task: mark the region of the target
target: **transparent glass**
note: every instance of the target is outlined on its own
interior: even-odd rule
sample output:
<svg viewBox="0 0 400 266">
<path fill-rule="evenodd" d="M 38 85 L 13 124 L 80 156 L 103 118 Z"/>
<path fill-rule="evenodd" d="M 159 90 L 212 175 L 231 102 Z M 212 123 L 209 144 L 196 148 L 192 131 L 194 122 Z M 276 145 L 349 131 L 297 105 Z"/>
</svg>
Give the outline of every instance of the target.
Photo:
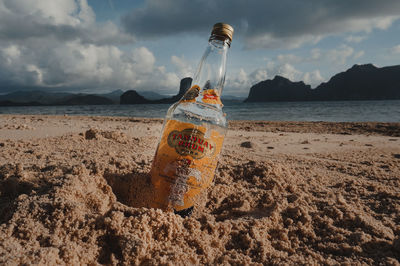
<svg viewBox="0 0 400 266">
<path fill-rule="evenodd" d="M 225 136 L 228 127 L 226 116 L 222 110 L 223 106 L 220 100 L 220 96 L 222 92 L 225 80 L 226 66 L 226 58 L 230 43 L 228 39 L 212 35 L 192 82 L 192 87 L 197 86 L 201 89 L 190 100 L 181 100 L 174 104 L 168 109 L 159 141 L 156 154 L 153 163 L 151 173 L 155 172 L 154 176 L 155 180 L 164 169 L 155 163 L 157 155 L 159 151 L 160 143 L 165 134 L 167 122 L 173 120 L 185 123 L 189 123 L 196 129 L 204 128 L 204 138 L 208 139 L 212 135 L 214 131 L 218 132 L 220 136 Z M 182 191 L 187 191 L 187 181 L 190 176 L 184 176 L 180 173 L 176 172 L 174 182 L 171 186 L 171 190 L 169 199 L 182 199 Z M 173 206 L 174 202 L 169 201 L 169 208 L 173 208 L 178 215 L 185 216 L 190 215 L 193 206 L 177 211 Z M 156 193 L 163 190 L 162 183 L 153 180 L 153 174 L 152 175 L 152 180 Z M 212 101 L 207 100 L 205 95 L 214 97 Z M 220 156 L 216 154 L 216 160 Z M 176 195 L 174 191 L 178 191 Z"/>
<path fill-rule="evenodd" d="M 203 102 L 203 92 L 206 90 L 213 89 L 219 97 L 222 92 L 225 81 L 227 52 L 230 44 L 228 39 L 222 40 L 211 36 L 209 43 L 197 69 L 196 73 L 192 82 L 192 86 L 197 85 L 200 87 L 200 91 L 194 102 L 178 102 L 172 105 L 169 109 L 166 116 L 166 121 L 173 119 L 184 122 L 188 122 L 197 125 L 202 125 L 210 129 L 218 130 L 221 134 L 226 132 L 227 124 L 226 116 L 222 110 L 223 104 L 208 104 Z"/>
</svg>

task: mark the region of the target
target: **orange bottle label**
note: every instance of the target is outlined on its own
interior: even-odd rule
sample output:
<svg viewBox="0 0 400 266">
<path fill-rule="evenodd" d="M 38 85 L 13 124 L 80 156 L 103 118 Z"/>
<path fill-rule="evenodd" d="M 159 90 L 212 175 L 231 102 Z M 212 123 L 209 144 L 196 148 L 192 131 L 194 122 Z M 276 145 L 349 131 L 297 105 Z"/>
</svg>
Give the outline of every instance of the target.
<svg viewBox="0 0 400 266">
<path fill-rule="evenodd" d="M 214 130 L 207 132 L 205 126 L 199 126 L 174 120 L 168 120 L 165 126 L 164 131 L 153 162 L 153 166 L 151 172 L 151 177 L 155 190 L 155 195 L 152 207 L 167 209 L 169 205 L 178 211 L 194 206 L 195 197 L 203 190 L 210 186 L 213 180 L 219 155 L 221 151 L 224 138 L 224 135 Z"/>
<path fill-rule="evenodd" d="M 201 100 L 205 103 L 210 104 L 222 104 L 222 103 L 218 94 L 216 90 L 212 89 L 207 89 L 209 90 L 204 90 L 202 94 L 203 94 L 203 99 Z"/>
</svg>

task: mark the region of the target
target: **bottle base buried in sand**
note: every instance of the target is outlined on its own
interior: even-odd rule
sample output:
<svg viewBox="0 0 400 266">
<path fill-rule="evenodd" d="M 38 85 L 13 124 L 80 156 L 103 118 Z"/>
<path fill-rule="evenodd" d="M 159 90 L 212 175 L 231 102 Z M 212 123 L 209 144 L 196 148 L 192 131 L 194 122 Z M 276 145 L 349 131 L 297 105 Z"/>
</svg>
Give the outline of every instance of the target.
<svg viewBox="0 0 400 266">
<path fill-rule="evenodd" d="M 179 215 L 184 218 L 187 217 L 189 217 L 192 213 L 194 209 L 193 205 L 192 207 L 179 211 L 174 211 L 175 214 Z"/>
</svg>

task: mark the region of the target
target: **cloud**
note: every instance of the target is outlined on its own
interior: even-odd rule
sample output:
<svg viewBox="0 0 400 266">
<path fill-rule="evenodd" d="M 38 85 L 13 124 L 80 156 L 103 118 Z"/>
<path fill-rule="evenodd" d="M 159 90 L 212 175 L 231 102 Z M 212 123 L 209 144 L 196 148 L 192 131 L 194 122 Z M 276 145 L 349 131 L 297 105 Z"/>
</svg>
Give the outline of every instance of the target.
<svg viewBox="0 0 400 266">
<path fill-rule="evenodd" d="M 328 51 L 326 56 L 329 62 L 337 64 L 345 64 L 347 59 L 348 58 L 354 54 L 354 50 L 352 47 L 345 45 L 343 45 L 339 47 L 340 48 L 330 50 Z"/>
<path fill-rule="evenodd" d="M 390 49 L 390 53 L 393 54 L 400 54 L 400 45 L 397 45 L 395 46 Z"/>
<path fill-rule="evenodd" d="M 208 32 L 214 22 L 224 21 L 231 24 L 235 27 L 237 35 L 242 37 L 248 49 L 261 48 L 295 48 L 307 43 L 315 43 L 327 36 L 336 34 L 351 33 L 368 33 L 375 29 L 386 29 L 391 26 L 394 21 L 400 18 L 400 1 L 396 0 L 379 1 L 371 0 L 338 1 L 320 0 L 286 0 L 277 2 L 272 0 L 258 1 L 226 0 L 215 1 L 211 0 L 196 1 L 176 0 L 147 0 L 142 8 L 135 9 L 122 18 L 122 23 L 128 32 L 140 38 L 156 38 L 189 32 L 200 33 Z"/>
<path fill-rule="evenodd" d="M 316 60 L 320 59 L 321 55 L 321 49 L 317 48 L 313 48 L 315 49 L 312 49 L 310 55 L 311 53 L 310 59 L 312 60 Z"/>
<path fill-rule="evenodd" d="M 226 87 L 229 90 L 242 93 L 247 93 L 249 88 L 253 85 L 261 81 L 268 79 L 273 79 L 277 75 L 285 77 L 291 80 L 300 80 L 302 77 L 302 72 L 296 69 L 292 64 L 286 63 L 281 64 L 280 62 L 268 61 L 265 67 L 256 69 L 249 73 L 248 73 L 242 68 L 239 69 L 239 71 L 229 74 L 226 81 Z"/>
<path fill-rule="evenodd" d="M 269 61 L 264 68 L 260 68 L 248 73 L 242 68 L 237 72 L 233 73 L 227 77 L 226 85 L 227 91 L 238 93 L 242 95 L 247 95 L 249 88 L 254 85 L 262 81 L 269 79 L 273 79 L 277 75 L 282 76 L 292 81 L 303 81 L 307 84 L 314 88 L 326 80 L 321 74 L 319 70 L 315 70 L 310 72 L 303 72 L 297 69 L 293 65 L 286 63 L 282 64 L 279 62 Z"/>
<path fill-rule="evenodd" d="M 252 85 L 260 81 L 265 80 L 268 78 L 268 71 L 265 69 L 258 69 L 254 71 L 249 75 Z"/>
<path fill-rule="evenodd" d="M 164 68 L 155 66 L 156 58 L 146 47 L 139 47 L 125 52 L 114 46 L 100 46 L 84 44 L 74 41 L 63 44 L 58 43 L 41 49 L 34 46 L 11 46 L 4 48 L 0 48 L 0 57 L 4 63 L 0 63 L 0 71 L 7 74 L 1 76 L 3 83 L 45 87 L 62 89 L 67 88 L 71 89 L 102 90 L 121 88 L 135 88 L 143 90 L 155 88 L 166 91 L 175 87 L 179 82 L 179 78 L 174 74 L 166 72 Z"/>
<path fill-rule="evenodd" d="M 174 67 L 180 78 L 189 77 L 193 77 L 194 74 L 193 65 L 192 63 L 187 61 L 184 56 L 179 57 L 174 55 L 172 56 L 171 57 L 171 62 Z"/>
<path fill-rule="evenodd" d="M 314 88 L 327 80 L 323 77 L 319 69 L 306 72 L 297 69 L 296 64 L 312 64 L 312 67 L 323 62 L 343 66 L 348 60 L 361 58 L 366 53 L 363 51 L 356 51 L 350 46 L 343 44 L 336 48 L 328 50 L 325 50 L 317 48 L 311 49 L 309 56 L 300 56 L 292 54 L 279 54 L 274 58 L 264 58 L 266 65 L 249 73 L 242 69 L 228 76 L 227 81 L 227 86 L 230 91 L 234 89 L 238 91 L 243 92 L 258 82 L 268 79 L 273 79 L 277 74 L 286 78 L 292 81 L 302 81 Z M 397 48 L 400 54 L 400 44 Z"/>
<path fill-rule="evenodd" d="M 351 36 L 347 36 L 345 39 L 347 42 L 352 43 L 359 43 L 365 40 L 366 38 L 367 40 L 367 36 L 361 36 L 353 35 L 349 35 Z"/>
<path fill-rule="evenodd" d="M 100 24 L 96 23 L 94 12 L 85 0 L 61 0 L 57 1 L 45 0 L 24 1 L 20 0 L 2 0 L 0 6 L 0 91 L 4 92 L 16 89 L 31 89 L 38 88 L 64 91 L 68 90 L 105 91 L 118 88 L 127 89 L 133 88 L 143 90 L 149 89 L 175 93 L 180 80 L 176 74 L 166 71 L 165 67 L 157 65 L 155 56 L 147 47 L 139 47 L 121 50 L 118 45 L 133 42 L 132 36 L 122 32 L 114 23 L 108 22 Z"/>
<path fill-rule="evenodd" d="M 303 58 L 299 56 L 292 54 L 280 54 L 277 56 L 277 60 L 282 63 L 299 63 L 303 61 Z"/>
<path fill-rule="evenodd" d="M 364 51 L 360 51 L 356 53 L 355 53 L 353 57 L 355 59 L 357 59 L 363 56 L 364 56 L 365 52 Z"/>
<path fill-rule="evenodd" d="M 282 76 L 292 81 L 296 81 L 301 79 L 301 76 L 302 72 L 298 70 L 292 65 L 288 63 L 286 63 L 282 65 L 278 65 L 275 67 L 270 69 L 270 71 L 269 71 L 273 76 L 278 75 Z"/>
<path fill-rule="evenodd" d="M 327 80 L 321 75 L 321 74 L 319 70 L 313 70 L 315 71 L 305 73 L 303 77 L 303 81 L 307 84 L 311 85 L 314 89 L 316 87 L 323 82 Z"/>
<path fill-rule="evenodd" d="M 26 1 L 20 0 L 4 0 L 0 2 L 0 30 L 1 42 L 17 42 L 21 43 L 33 38 L 47 38 L 51 37 L 60 41 L 79 40 L 86 43 L 107 44 L 124 44 L 133 42 L 133 37 L 119 30 L 117 26 L 111 22 L 106 22 L 98 25 L 95 20 L 95 14 L 88 4 L 86 0 L 61 0 L 57 1 L 43 0 Z"/>
<path fill-rule="evenodd" d="M 284 65 L 285 63 L 292 64 L 309 63 L 313 63 L 324 61 L 330 63 L 342 65 L 342 64 L 346 63 L 347 59 L 352 57 L 353 59 L 357 59 L 365 55 L 365 51 L 360 51 L 356 52 L 353 47 L 343 44 L 338 47 L 333 49 L 328 50 L 324 50 L 317 48 L 311 49 L 309 56 L 304 56 L 304 57 L 292 54 L 280 54 L 276 56 L 276 60 L 279 64 Z"/>
<path fill-rule="evenodd" d="M 232 93 L 238 94 L 243 96 L 247 96 L 249 88 L 253 85 L 261 81 L 269 78 L 268 72 L 266 68 L 262 68 L 256 69 L 249 73 L 247 73 L 242 67 L 237 71 L 228 73 L 226 80 L 226 86 L 225 84 L 226 89 Z"/>
</svg>

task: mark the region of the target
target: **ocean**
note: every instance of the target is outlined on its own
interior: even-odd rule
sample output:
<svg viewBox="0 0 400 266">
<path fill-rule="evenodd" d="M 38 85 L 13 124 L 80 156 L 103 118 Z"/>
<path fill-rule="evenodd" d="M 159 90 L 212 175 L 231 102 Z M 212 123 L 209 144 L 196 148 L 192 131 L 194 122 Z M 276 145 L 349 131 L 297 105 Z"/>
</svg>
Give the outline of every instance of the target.
<svg viewBox="0 0 400 266">
<path fill-rule="evenodd" d="M 228 120 L 253 120 L 276 121 L 319 121 L 342 122 L 363 122 L 367 121 L 386 122 L 400 122 L 400 100 L 386 100 L 384 101 L 339 101 L 317 102 L 274 102 L 252 103 L 226 102 L 224 107 L 224 111 L 227 115 Z M 35 114 L 52 115 L 76 115 L 99 116 L 114 116 L 137 117 L 160 118 L 164 117 L 170 104 L 145 104 L 143 105 L 120 105 L 54 106 L 3 107 L 0 107 L 0 114 L 24 114 L 31 115 Z"/>
</svg>

